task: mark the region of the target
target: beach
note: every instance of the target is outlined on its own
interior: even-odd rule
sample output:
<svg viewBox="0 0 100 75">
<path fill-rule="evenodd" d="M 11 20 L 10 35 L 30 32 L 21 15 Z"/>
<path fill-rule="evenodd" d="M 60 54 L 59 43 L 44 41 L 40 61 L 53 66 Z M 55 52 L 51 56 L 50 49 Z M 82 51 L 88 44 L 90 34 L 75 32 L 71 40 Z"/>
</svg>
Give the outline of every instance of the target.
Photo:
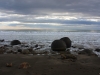
<svg viewBox="0 0 100 75">
<path fill-rule="evenodd" d="M 61 56 L 59 55 L 32 55 L 16 54 L 0 54 L 0 75 L 99 75 L 100 71 L 100 58 L 96 56 L 93 55 L 91 56 L 81 54 L 83 55 L 77 55 L 77 60 L 73 62 L 74 61 L 70 61 L 66 59 L 61 59 Z M 23 62 L 28 62 L 30 65 L 31 66 L 26 69 L 19 69 L 19 65 Z M 6 63 L 12 63 L 12 67 L 6 67 Z"/>
<path fill-rule="evenodd" d="M 100 0 L 0 0 L 0 75 L 100 75 L 100 12 L 99 8 L 100 4 Z"/>
<path fill-rule="evenodd" d="M 82 32 L 32 32 L 26 31 L 28 32 L 12 31 L 1 31 L 0 34 L 0 71 L 0 75 L 100 75 L 100 41 L 100 33 Z M 66 49 L 62 54 L 67 54 L 66 55 L 70 54 L 76 57 L 73 58 L 68 56 L 68 58 L 64 57 L 64 59 L 62 59 L 61 54 L 62 53 L 60 53 L 56 51 L 52 51 L 51 46 L 51 44 L 54 40 L 62 38 L 63 37 L 68 37 L 70 38 L 72 42 L 71 47 Z M 25 62 L 29 64 L 31 66 L 27 68 L 19 68 L 20 65 Z M 13 41 L 14 40 L 18 40 L 22 43 L 18 45 L 11 45 L 11 41 Z M 7 63 L 12 63 L 12 66 L 10 67 L 7 66 Z M 76 58 L 75 59 L 75 60 L 72 59 Z M 67 52 L 68 50 L 68 54 Z"/>
</svg>

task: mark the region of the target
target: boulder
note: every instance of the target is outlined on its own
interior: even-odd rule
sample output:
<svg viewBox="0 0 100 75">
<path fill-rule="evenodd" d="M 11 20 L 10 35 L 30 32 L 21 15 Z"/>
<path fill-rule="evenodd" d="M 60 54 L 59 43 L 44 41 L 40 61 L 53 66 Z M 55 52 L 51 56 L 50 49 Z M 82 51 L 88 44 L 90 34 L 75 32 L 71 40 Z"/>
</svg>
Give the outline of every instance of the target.
<svg viewBox="0 0 100 75">
<path fill-rule="evenodd" d="M 51 45 L 51 49 L 54 51 L 65 51 L 66 50 L 66 46 L 65 42 L 64 42 L 61 40 L 54 40 Z"/>
<path fill-rule="evenodd" d="M 68 37 L 64 37 L 59 40 L 61 40 L 65 42 L 67 48 L 70 48 L 71 46 L 71 41 Z"/>
<path fill-rule="evenodd" d="M 18 45 L 22 43 L 18 40 L 13 40 L 12 42 L 11 40 L 11 45 Z"/>
</svg>

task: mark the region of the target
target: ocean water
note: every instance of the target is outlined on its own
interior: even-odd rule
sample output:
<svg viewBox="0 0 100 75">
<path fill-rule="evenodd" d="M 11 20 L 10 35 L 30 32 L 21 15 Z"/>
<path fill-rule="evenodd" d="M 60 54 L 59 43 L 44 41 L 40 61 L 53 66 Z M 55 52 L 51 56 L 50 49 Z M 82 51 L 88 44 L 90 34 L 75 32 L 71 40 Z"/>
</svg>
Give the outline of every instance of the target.
<svg viewBox="0 0 100 75">
<path fill-rule="evenodd" d="M 94 44 L 92 45 L 96 45 L 97 42 L 99 45 L 100 39 L 100 35 L 99 31 L 90 31 L 92 32 L 88 31 L 54 31 L 40 30 L 0 30 L 0 39 L 5 39 L 7 41 L 11 41 L 17 39 L 15 40 L 19 40 L 23 42 L 30 42 L 34 41 L 39 42 L 52 42 L 54 40 L 59 39 L 63 37 L 69 37 L 72 41 L 73 43 L 77 42 L 76 43 L 78 42 L 79 44 L 82 43 L 87 43 L 88 42 Z"/>
<path fill-rule="evenodd" d="M 79 50 L 79 48 L 88 49 L 90 49 L 94 51 L 99 48 L 100 50 L 100 32 L 98 31 L 56 31 L 40 30 L 0 30 L 0 37 L 1 41 L 3 38 L 5 41 L 6 42 L 1 42 L 0 45 L 10 45 L 10 42 L 13 40 L 19 40 L 23 43 L 25 43 L 30 47 L 34 46 L 34 44 L 40 44 L 44 45 L 44 48 L 39 51 L 43 50 L 47 50 L 48 49 L 49 51 L 52 41 L 53 41 L 57 39 L 59 39 L 63 37 L 68 37 L 70 38 L 72 42 L 72 46 L 73 46 L 77 47 L 75 49 L 71 48 L 71 51 Z M 100 53 L 96 53 L 99 55 L 100 55 Z"/>
</svg>

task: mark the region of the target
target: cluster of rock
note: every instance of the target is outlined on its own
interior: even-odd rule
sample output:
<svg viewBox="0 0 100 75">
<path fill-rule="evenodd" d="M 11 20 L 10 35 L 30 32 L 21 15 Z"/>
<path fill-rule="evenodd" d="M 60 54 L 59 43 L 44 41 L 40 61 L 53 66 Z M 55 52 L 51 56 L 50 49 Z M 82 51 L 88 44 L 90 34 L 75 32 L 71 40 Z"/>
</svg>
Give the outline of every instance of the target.
<svg viewBox="0 0 100 75">
<path fill-rule="evenodd" d="M 19 53 L 26 54 L 41 54 L 39 53 L 43 54 L 47 54 L 50 52 L 48 50 L 46 51 L 47 46 L 46 49 L 42 43 L 42 45 L 38 44 L 35 44 L 34 42 L 34 46 L 31 47 L 31 46 L 26 45 L 22 43 L 18 40 L 14 40 L 10 42 L 10 45 L 6 45 L 0 46 L 0 54 L 11 53 L 15 54 Z"/>
<path fill-rule="evenodd" d="M 88 49 L 84 49 L 84 50 L 78 52 L 78 54 L 82 54 L 90 56 L 92 55 L 96 55 L 93 51 Z"/>
<path fill-rule="evenodd" d="M 71 41 L 68 37 L 64 37 L 59 40 L 54 40 L 51 45 L 51 49 L 54 51 L 65 51 L 66 49 L 71 47 Z"/>
<path fill-rule="evenodd" d="M 92 51 L 94 50 L 86 49 L 81 47 L 77 48 L 74 46 L 72 46 L 72 42 L 68 37 L 64 37 L 58 40 L 54 40 L 51 44 L 51 46 L 46 46 L 43 44 L 40 45 L 39 42 L 37 45 L 36 43 L 32 44 L 32 47 L 27 45 L 26 45 L 18 40 L 14 40 L 10 42 L 10 45 L 6 45 L 0 46 L 0 54 L 9 53 L 18 54 L 16 53 L 29 54 L 61 54 L 59 52 L 63 51 L 64 53 L 68 54 L 72 54 L 71 51 L 73 49 L 79 49 L 75 52 L 77 52 L 77 54 L 81 54 L 92 55 L 97 55 Z M 96 49 L 93 51 L 100 52 L 100 49 Z M 0 40 L 0 42 L 4 42 L 6 40 Z"/>
<path fill-rule="evenodd" d="M 75 55 L 71 54 L 70 50 L 67 49 L 71 47 L 71 43 L 72 43 L 70 39 L 68 37 L 64 37 L 59 40 L 54 40 L 51 45 L 51 49 L 54 51 L 56 51 L 60 52 L 61 59 L 66 59 L 72 61 L 76 61 L 77 59 L 77 57 Z"/>
<path fill-rule="evenodd" d="M 62 59 L 69 59 L 73 61 L 76 61 L 77 59 L 77 57 L 73 54 L 71 53 L 71 49 L 74 48 L 75 49 L 79 49 L 75 52 L 78 52 L 76 53 L 80 55 L 81 54 L 90 56 L 93 55 L 98 56 L 92 51 L 94 50 L 88 49 L 83 48 L 83 46 L 78 48 L 74 46 L 72 46 L 72 41 L 67 37 L 63 37 L 65 38 L 61 38 L 60 40 L 54 40 L 51 45 L 51 49 L 54 51 L 58 51 L 59 52 L 63 51 L 63 53 L 60 53 Z M 100 49 L 96 49 L 95 51 L 100 52 Z M 82 49 L 82 50 L 81 51 L 81 49 Z M 67 52 L 67 53 L 66 54 L 66 52 Z"/>
</svg>

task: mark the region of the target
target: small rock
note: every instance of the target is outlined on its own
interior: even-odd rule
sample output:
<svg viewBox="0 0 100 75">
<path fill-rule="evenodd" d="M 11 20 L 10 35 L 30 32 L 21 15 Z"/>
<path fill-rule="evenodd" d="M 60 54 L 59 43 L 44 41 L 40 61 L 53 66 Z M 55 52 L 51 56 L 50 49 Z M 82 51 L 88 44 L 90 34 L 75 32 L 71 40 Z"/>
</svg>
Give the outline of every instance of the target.
<svg viewBox="0 0 100 75">
<path fill-rule="evenodd" d="M 12 63 L 6 63 L 6 67 L 12 67 Z"/>
<path fill-rule="evenodd" d="M 33 47 L 38 47 L 38 44 L 37 44 Z"/>
<path fill-rule="evenodd" d="M 0 42 L 4 42 L 4 39 L 3 39 L 1 40 L 0 41 Z"/>
<path fill-rule="evenodd" d="M 76 46 L 71 46 L 72 48 L 76 48 Z"/>
<path fill-rule="evenodd" d="M 79 51 L 78 54 L 82 54 L 93 55 L 94 54 L 92 50 L 86 49 L 82 50 L 84 51 Z"/>
<path fill-rule="evenodd" d="M 100 49 L 96 49 L 95 51 L 100 52 Z"/>
<path fill-rule="evenodd" d="M 18 49 L 18 52 L 22 53 L 22 49 Z"/>
</svg>

